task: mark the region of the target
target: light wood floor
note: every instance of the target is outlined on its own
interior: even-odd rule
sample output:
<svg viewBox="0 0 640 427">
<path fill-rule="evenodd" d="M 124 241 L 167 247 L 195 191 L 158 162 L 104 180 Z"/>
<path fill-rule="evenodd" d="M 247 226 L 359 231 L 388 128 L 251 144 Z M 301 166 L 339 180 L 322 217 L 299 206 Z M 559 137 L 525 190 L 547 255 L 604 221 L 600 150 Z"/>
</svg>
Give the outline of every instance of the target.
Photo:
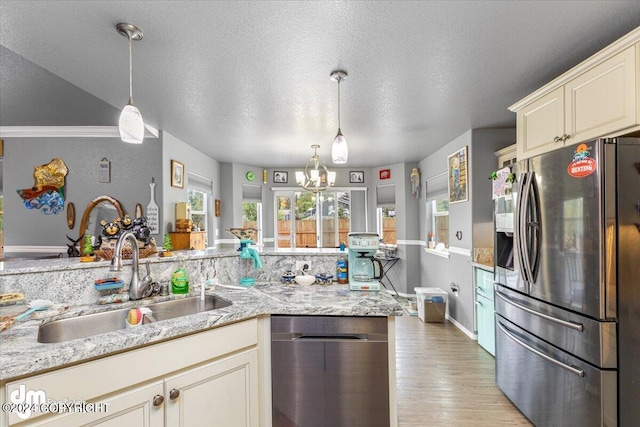
<svg viewBox="0 0 640 427">
<path fill-rule="evenodd" d="M 479 427 L 492 426 L 532 426 L 528 421 L 502 393 L 494 383 L 495 370 L 493 357 L 451 323 L 424 323 L 416 317 L 406 315 L 396 317 L 396 334 L 398 427 L 446 427 L 469 426 Z"/>
</svg>

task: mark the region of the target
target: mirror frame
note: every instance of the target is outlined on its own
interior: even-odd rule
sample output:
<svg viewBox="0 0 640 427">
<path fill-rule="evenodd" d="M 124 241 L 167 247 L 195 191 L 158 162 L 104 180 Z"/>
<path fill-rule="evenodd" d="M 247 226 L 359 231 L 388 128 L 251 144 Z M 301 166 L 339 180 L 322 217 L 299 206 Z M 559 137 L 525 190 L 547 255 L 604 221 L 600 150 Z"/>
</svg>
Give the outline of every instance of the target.
<svg viewBox="0 0 640 427">
<path fill-rule="evenodd" d="M 80 225 L 79 233 L 79 237 L 85 234 L 87 225 L 92 211 L 94 207 L 102 202 L 108 202 L 112 204 L 116 209 L 121 219 L 124 215 L 124 211 L 120 202 L 113 198 L 109 196 L 104 195 L 96 198 L 91 201 L 87 206 L 83 214 Z"/>
</svg>

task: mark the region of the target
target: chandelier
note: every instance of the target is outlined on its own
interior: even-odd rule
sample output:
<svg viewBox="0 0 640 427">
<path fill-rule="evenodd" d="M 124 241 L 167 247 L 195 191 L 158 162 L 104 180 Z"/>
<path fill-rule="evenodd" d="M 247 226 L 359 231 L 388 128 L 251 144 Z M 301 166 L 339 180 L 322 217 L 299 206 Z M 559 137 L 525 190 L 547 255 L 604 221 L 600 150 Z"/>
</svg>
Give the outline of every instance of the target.
<svg viewBox="0 0 640 427">
<path fill-rule="evenodd" d="M 296 171 L 295 174 L 297 184 L 304 189 L 311 192 L 316 193 L 323 191 L 331 187 L 335 184 L 336 176 L 336 172 L 329 171 L 323 162 L 318 158 L 317 149 L 321 147 L 315 144 L 310 147 L 314 150 L 314 154 L 307 163 L 304 171 Z"/>
</svg>

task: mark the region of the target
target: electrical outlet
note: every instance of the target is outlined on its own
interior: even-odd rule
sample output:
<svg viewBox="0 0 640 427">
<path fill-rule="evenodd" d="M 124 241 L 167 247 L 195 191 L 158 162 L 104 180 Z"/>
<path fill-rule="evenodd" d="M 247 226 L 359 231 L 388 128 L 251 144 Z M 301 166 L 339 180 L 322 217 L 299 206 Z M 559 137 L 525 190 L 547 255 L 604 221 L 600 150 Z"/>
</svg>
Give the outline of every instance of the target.
<svg viewBox="0 0 640 427">
<path fill-rule="evenodd" d="M 307 270 L 310 270 L 311 268 L 311 262 L 307 260 L 302 260 L 304 261 L 296 261 L 295 266 L 295 270 L 297 271 L 301 271 L 304 269 L 305 265 L 307 266 Z"/>
</svg>

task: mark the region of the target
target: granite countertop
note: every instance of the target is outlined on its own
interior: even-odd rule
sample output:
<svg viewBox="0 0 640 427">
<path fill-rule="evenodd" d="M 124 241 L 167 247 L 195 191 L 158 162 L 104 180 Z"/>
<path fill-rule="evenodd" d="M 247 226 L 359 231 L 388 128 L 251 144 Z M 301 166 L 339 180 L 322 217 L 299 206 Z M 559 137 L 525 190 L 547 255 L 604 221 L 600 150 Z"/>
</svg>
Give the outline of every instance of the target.
<svg viewBox="0 0 640 427">
<path fill-rule="evenodd" d="M 49 370 L 100 357 L 196 332 L 263 315 L 279 314 L 286 315 L 382 316 L 402 316 L 402 309 L 391 295 L 384 291 L 378 292 L 349 291 L 348 285 L 331 284 L 326 286 L 316 285 L 305 286 L 274 283 L 264 283 L 245 290 L 233 290 L 221 287 L 208 292 L 233 303 L 228 307 L 144 325 L 138 328 L 116 331 L 60 343 L 42 344 L 37 342 L 38 327 L 42 320 L 31 320 L 16 324 L 0 334 L 0 381 Z M 71 307 L 67 312 L 51 319 L 74 317 L 79 315 L 137 306 L 173 298 L 154 297 L 147 300 L 109 306 L 102 306 L 95 304 Z"/>
</svg>

